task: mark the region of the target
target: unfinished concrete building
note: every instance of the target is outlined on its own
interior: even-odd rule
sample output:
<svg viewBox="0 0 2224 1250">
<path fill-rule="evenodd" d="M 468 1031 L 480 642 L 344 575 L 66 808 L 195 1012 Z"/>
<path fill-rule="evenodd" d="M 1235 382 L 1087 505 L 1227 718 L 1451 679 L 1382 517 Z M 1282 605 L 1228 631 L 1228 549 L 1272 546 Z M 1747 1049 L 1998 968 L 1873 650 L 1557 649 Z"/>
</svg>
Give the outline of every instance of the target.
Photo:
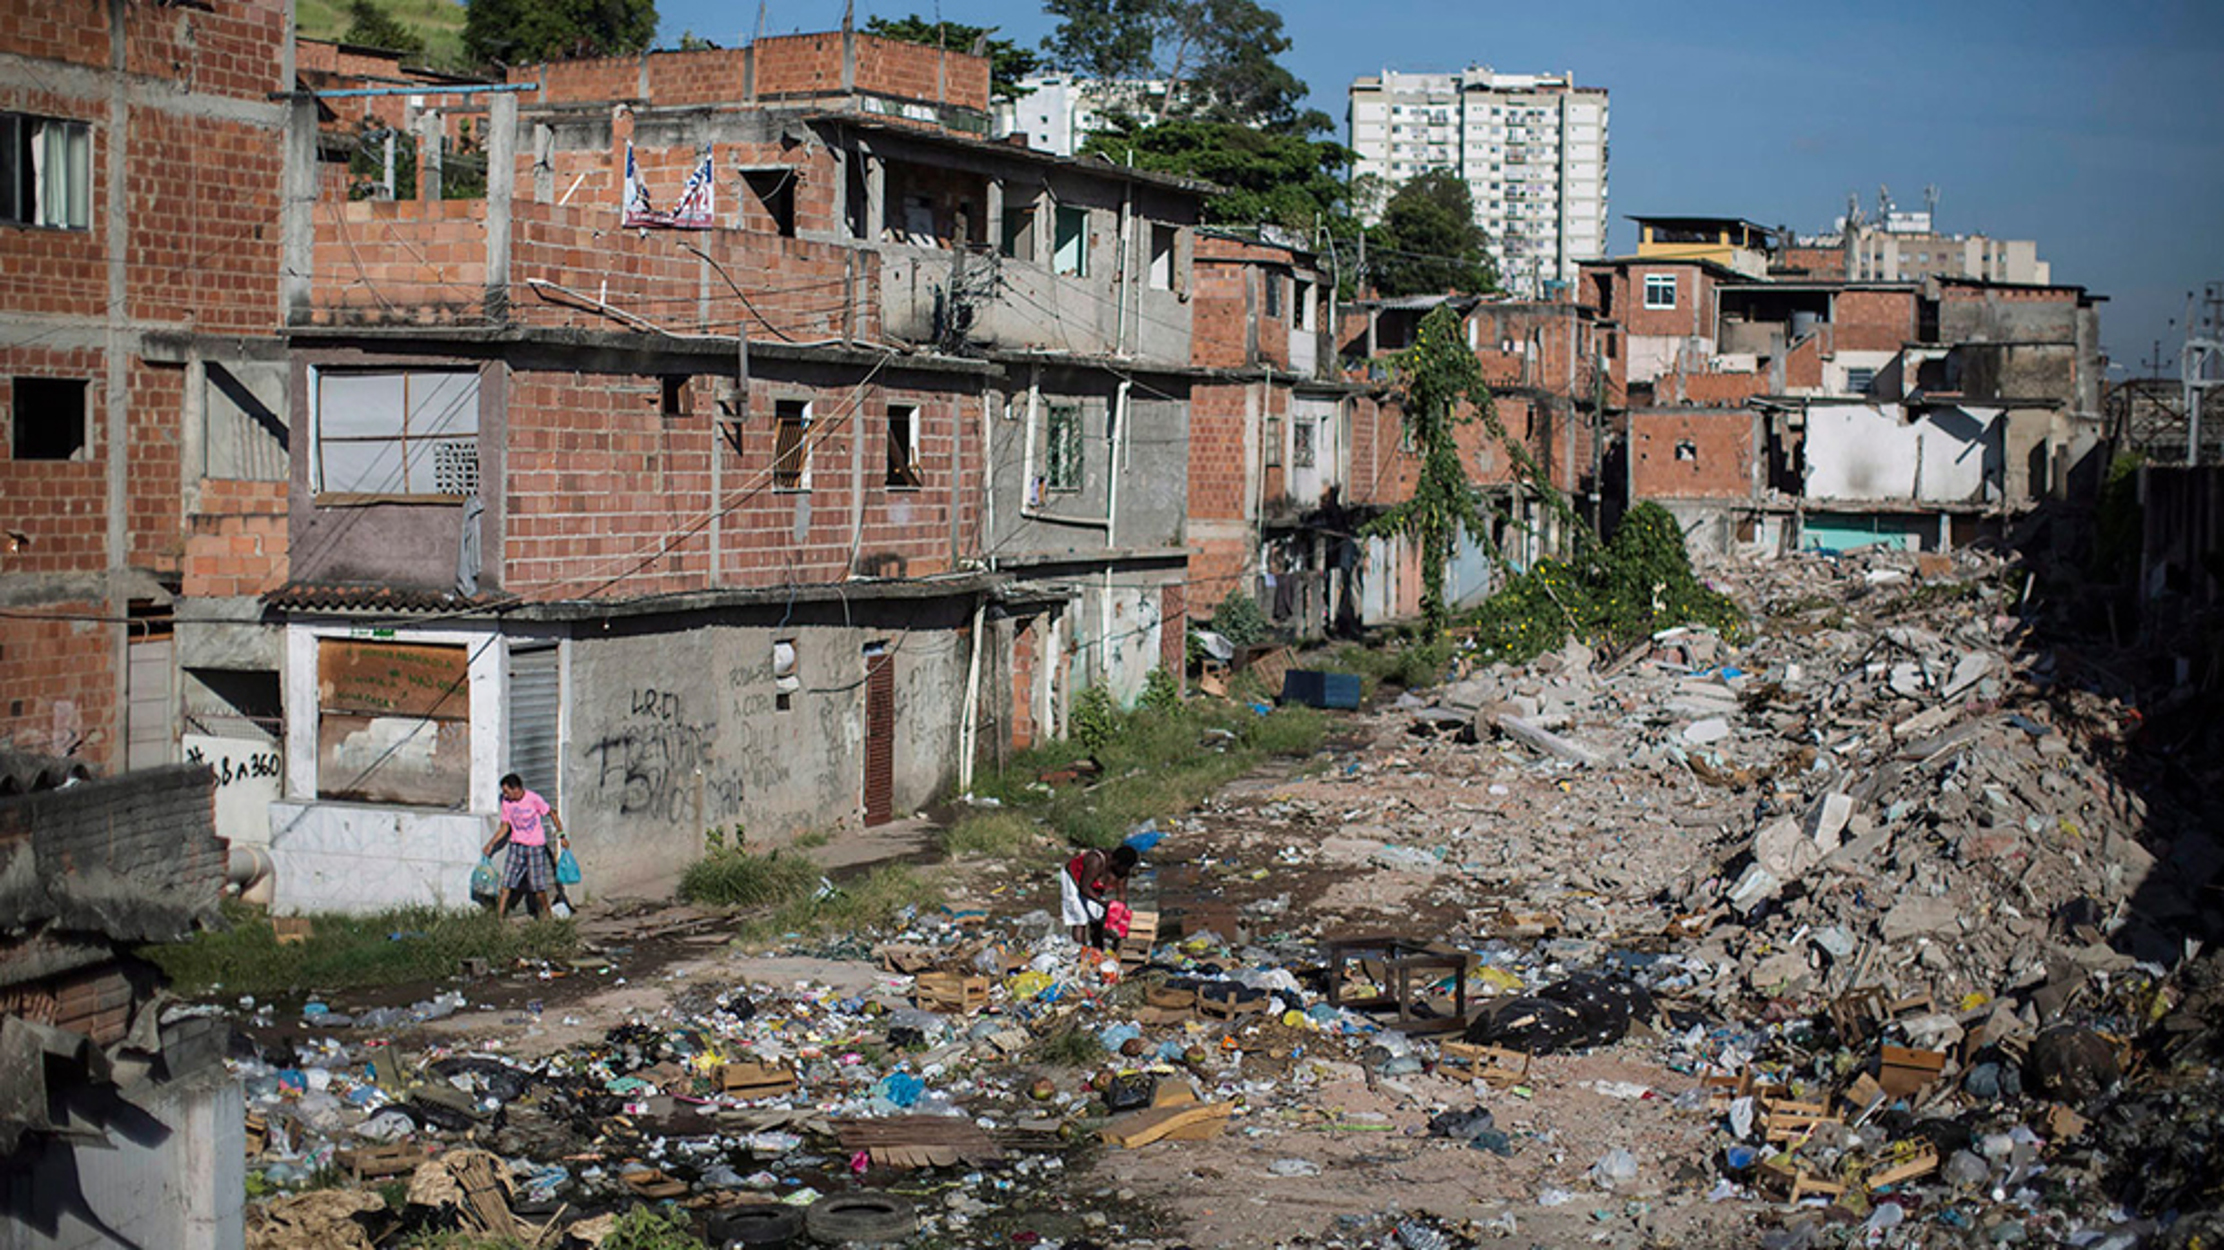
<svg viewBox="0 0 2224 1250">
<path fill-rule="evenodd" d="M 653 886 L 699 855 L 706 828 L 743 826 L 758 841 L 833 823 L 889 821 L 969 778 L 972 759 L 1060 732 L 1073 690 L 1102 681 L 1124 700 L 1182 652 L 1192 233 L 1202 198 L 1192 183 L 985 142 L 986 60 L 844 31 L 760 40 L 749 48 L 522 67 L 490 89 L 429 95 L 428 129 L 469 111 L 490 168 L 484 198 L 363 201 L 328 193 L 289 219 L 288 314 L 294 388 L 290 582 L 269 599 L 287 625 L 287 787 L 269 822 L 280 907 L 461 903 L 503 772 L 518 771 L 583 831 L 574 848 L 603 891 Z"/>
</svg>

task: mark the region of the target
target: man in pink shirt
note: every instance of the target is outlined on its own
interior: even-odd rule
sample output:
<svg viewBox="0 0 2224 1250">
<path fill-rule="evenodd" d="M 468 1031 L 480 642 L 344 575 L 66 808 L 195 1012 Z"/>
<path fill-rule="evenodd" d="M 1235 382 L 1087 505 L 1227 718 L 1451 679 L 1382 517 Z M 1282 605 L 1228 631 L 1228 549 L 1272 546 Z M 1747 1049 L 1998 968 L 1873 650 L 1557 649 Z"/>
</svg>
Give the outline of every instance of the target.
<svg viewBox="0 0 2224 1250">
<path fill-rule="evenodd" d="M 554 884 L 554 857 L 548 849 L 544 823 L 558 835 L 559 845 L 569 845 L 562 833 L 561 820 L 541 796 L 526 789 L 520 776 L 514 773 L 502 777 L 500 810 L 502 819 L 498 832 L 482 849 L 487 858 L 507 839 L 509 848 L 495 910 L 498 917 L 506 914 L 512 889 L 524 889 L 529 907 L 533 914 L 546 919 L 551 914 L 548 898 Z"/>
</svg>

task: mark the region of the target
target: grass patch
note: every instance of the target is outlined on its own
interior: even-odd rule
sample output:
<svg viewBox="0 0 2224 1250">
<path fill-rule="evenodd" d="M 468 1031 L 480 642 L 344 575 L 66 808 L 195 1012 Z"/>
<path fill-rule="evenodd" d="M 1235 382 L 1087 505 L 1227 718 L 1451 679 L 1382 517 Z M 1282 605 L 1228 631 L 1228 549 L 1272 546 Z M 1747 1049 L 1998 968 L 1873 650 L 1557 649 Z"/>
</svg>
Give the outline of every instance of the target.
<svg viewBox="0 0 2224 1250">
<path fill-rule="evenodd" d="M 1003 809 L 968 814 L 943 833 L 941 840 L 944 852 L 951 855 L 976 854 L 1005 859 L 1016 858 L 1034 849 L 1037 841 L 1038 828 L 1034 821 L 1023 815 Z"/>
<path fill-rule="evenodd" d="M 823 871 L 807 857 L 774 852 L 762 854 L 740 850 L 715 850 L 686 869 L 678 892 L 687 902 L 721 906 L 752 907 L 785 904 L 799 897 L 806 897 L 817 888 Z"/>
<path fill-rule="evenodd" d="M 1147 708 L 1115 713 L 1096 731 L 1094 751 L 1074 741 L 1050 743 L 1019 754 L 1000 772 L 982 781 L 979 792 L 997 798 L 1012 814 L 1033 813 L 1074 845 L 1107 848 L 1117 845 L 1134 825 L 1184 812 L 1273 754 L 1304 754 L 1316 748 L 1325 733 L 1326 718 L 1309 708 L 1280 708 L 1261 718 L 1246 705 L 1194 700 L 1171 710 Z M 1094 759 L 1103 771 L 1096 781 L 1053 788 L 1042 785 L 1037 778 L 1086 756 Z"/>
<path fill-rule="evenodd" d="M 1079 1067 L 1090 1066 L 1104 1058 L 1107 1052 L 1096 1034 L 1084 1028 L 1072 1027 L 1043 1039 L 1033 1049 L 1033 1058 L 1042 1063 L 1060 1066 Z"/>
<path fill-rule="evenodd" d="M 456 974 L 459 960 L 479 957 L 499 966 L 521 959 L 560 959 L 576 951 L 578 937 L 571 921 L 505 921 L 484 910 L 444 911 L 412 907 L 368 916 L 312 915 L 313 934 L 301 943 L 279 946 L 270 917 L 259 909 L 227 901 L 223 928 L 204 932 L 182 942 L 142 947 L 139 953 L 162 969 L 180 994 L 194 996 L 220 989 L 228 993 L 279 994 L 444 979 Z"/>
<path fill-rule="evenodd" d="M 823 893 L 815 884 L 810 890 L 779 905 L 768 914 L 743 924 L 739 934 L 742 941 L 760 944 L 793 934 L 862 933 L 890 928 L 905 908 L 937 906 L 943 897 L 938 883 L 908 864 L 882 864 L 863 876 Z"/>
<path fill-rule="evenodd" d="M 834 834 L 828 829 L 815 829 L 806 831 L 794 837 L 790 845 L 796 849 L 815 849 L 830 844 Z"/>
</svg>

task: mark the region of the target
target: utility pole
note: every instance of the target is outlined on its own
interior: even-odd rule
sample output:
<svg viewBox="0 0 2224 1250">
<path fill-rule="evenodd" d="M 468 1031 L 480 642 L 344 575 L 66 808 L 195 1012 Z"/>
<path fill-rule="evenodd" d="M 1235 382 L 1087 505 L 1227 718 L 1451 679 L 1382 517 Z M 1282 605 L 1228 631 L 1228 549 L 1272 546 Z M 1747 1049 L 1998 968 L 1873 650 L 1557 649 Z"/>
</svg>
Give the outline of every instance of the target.
<svg viewBox="0 0 2224 1250">
<path fill-rule="evenodd" d="M 2202 408 L 2206 392 L 2213 388 L 2224 387 L 2224 281 L 2206 284 L 2200 301 L 2205 307 L 2197 319 L 2194 315 L 2194 297 L 2189 291 L 2185 343 L 2181 353 L 2181 376 L 2187 420 L 2187 465 L 2194 466 L 2200 464 Z"/>
</svg>

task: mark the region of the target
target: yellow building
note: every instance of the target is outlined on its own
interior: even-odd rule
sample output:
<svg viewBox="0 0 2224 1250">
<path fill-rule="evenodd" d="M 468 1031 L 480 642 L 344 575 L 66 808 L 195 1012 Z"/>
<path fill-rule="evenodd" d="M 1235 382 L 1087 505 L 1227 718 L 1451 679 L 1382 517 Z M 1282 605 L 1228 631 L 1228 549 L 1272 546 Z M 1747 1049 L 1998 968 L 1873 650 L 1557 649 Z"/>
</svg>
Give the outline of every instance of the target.
<svg viewBox="0 0 2224 1250">
<path fill-rule="evenodd" d="M 1660 260 L 1692 260 L 1713 262 L 1755 278 L 1767 277 L 1769 256 L 1777 247 L 1777 231 L 1743 219 L 1715 217 L 1667 216 L 1632 216 L 1639 229 L 1638 258 Z"/>
</svg>

